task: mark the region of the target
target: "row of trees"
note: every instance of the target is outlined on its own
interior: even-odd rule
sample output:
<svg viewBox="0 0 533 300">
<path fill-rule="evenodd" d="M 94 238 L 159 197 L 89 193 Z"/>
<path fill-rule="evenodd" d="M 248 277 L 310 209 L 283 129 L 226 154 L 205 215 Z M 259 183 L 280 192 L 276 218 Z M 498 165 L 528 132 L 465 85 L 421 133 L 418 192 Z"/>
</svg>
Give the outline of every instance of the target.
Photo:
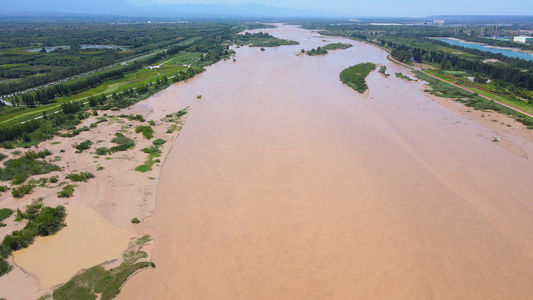
<svg viewBox="0 0 533 300">
<path fill-rule="evenodd" d="M 495 63 L 486 63 L 479 59 L 471 59 L 459 56 L 454 54 L 431 50 L 431 51 L 414 47 L 410 47 L 406 45 L 393 45 L 389 44 L 389 47 L 393 47 L 391 54 L 394 58 L 404 62 L 409 61 L 411 57 L 418 61 L 437 64 L 444 70 L 456 70 L 465 71 L 482 74 L 494 80 L 498 80 L 522 89 L 533 90 L 533 74 L 529 72 L 524 72 L 519 68 L 505 64 Z"/>
<path fill-rule="evenodd" d="M 0 49 L 10 49 L 5 51 L 0 51 L 0 65 L 4 66 L 0 71 L 0 95 L 3 95 L 37 86 L 111 65 L 124 58 L 174 45 L 179 42 L 198 37 L 207 37 L 230 32 L 233 24 L 220 22 L 215 23 L 203 22 L 201 23 L 171 24 L 127 24 L 116 26 L 109 24 L 43 24 L 39 23 L 31 24 L 0 24 Z M 82 49 L 78 46 L 49 52 L 29 52 L 25 49 L 11 49 L 21 47 L 34 47 L 66 45 L 76 46 L 81 44 L 100 44 L 107 45 L 111 44 L 131 47 L 128 51 L 101 48 L 89 49 Z M 169 54 L 174 54 L 184 49 L 188 46 L 176 46 L 170 50 Z"/>
</svg>

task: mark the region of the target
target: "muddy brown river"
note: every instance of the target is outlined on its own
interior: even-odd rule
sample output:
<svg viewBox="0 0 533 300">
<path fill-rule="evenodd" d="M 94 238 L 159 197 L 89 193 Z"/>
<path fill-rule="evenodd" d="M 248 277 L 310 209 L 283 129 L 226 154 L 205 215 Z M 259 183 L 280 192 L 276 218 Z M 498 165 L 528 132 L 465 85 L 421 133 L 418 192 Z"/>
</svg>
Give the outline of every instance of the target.
<svg viewBox="0 0 533 300">
<path fill-rule="evenodd" d="M 422 82 L 408 83 L 394 76 L 397 71 L 407 74 L 407 70 L 388 62 L 385 51 L 372 46 L 340 38 L 326 37 L 292 26 L 266 30 L 278 37 L 300 41 L 301 45 L 268 48 L 263 53 L 257 48 L 237 48 L 236 63 L 230 60 L 218 63 L 187 83 L 179 83 L 140 104 L 138 108 L 153 109 L 152 118 L 156 119 L 189 105 L 190 115 L 163 168 L 156 209 L 152 218 L 146 222 L 144 232 L 154 235 L 155 243 L 150 251 L 157 268 L 137 274 L 125 286 L 119 299 L 531 299 L 533 294 L 533 194 L 531 183 L 533 168 L 531 161 L 495 145 L 491 140 L 500 134 L 483 127 L 427 98 L 420 90 Z M 367 79 L 371 94 L 365 99 L 340 83 L 338 75 L 346 67 L 367 61 L 386 65 L 390 77 L 384 78 L 375 70 Z M 332 51 L 324 56 L 296 56 L 301 49 L 312 49 L 332 42 L 353 43 L 352 49 Z M 533 143 L 516 136 L 507 137 L 533 158 Z"/>
</svg>

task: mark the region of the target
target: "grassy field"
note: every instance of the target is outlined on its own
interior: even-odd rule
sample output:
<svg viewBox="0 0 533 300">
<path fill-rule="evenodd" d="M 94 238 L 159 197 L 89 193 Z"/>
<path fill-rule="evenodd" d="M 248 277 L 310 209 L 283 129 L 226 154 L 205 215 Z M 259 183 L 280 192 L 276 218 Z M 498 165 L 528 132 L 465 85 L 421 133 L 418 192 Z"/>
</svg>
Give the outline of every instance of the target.
<svg viewBox="0 0 533 300">
<path fill-rule="evenodd" d="M 426 71 L 429 73 L 445 80 L 453 82 L 461 86 L 473 91 L 478 94 L 486 96 L 503 103 L 511 106 L 528 113 L 533 114 L 533 105 L 525 101 L 519 99 L 512 95 L 502 95 L 485 91 L 481 89 L 475 87 L 471 85 L 465 84 L 465 79 L 459 78 L 455 78 L 451 79 L 443 75 L 442 73 L 434 71 Z"/>
<path fill-rule="evenodd" d="M 170 58 L 167 57 L 152 66 L 160 66 L 159 68 L 147 69 L 142 69 L 124 76 L 124 78 L 107 81 L 96 87 L 75 95 L 56 99 L 56 102 L 31 109 L 28 108 L 8 114 L 0 116 L 0 125 L 6 125 L 15 124 L 42 116 L 44 111 L 49 115 L 58 110 L 60 105 L 65 102 L 83 100 L 91 96 L 102 94 L 102 93 L 108 96 L 114 93 L 119 93 L 125 90 L 155 81 L 156 78 L 165 76 L 170 77 L 174 76 L 178 72 L 186 70 L 186 66 L 191 64 L 203 54 L 197 53 L 190 53 L 184 52 Z"/>
<path fill-rule="evenodd" d="M 477 110 L 492 110 L 512 117 L 532 129 L 533 129 L 533 118 L 524 115 L 511 109 L 497 103 L 484 98 L 478 95 L 482 94 L 504 103 L 520 109 L 520 107 L 516 101 L 511 102 L 503 97 L 499 98 L 496 95 L 471 88 L 474 93 L 466 91 L 462 89 L 436 79 L 420 72 L 416 72 L 418 78 L 428 82 L 431 89 L 425 91 L 440 97 L 451 98 Z M 528 106 L 527 109 L 531 110 L 531 105 Z M 519 101 L 526 104 L 524 101 Z M 524 111 L 528 112 L 525 108 Z"/>
</svg>

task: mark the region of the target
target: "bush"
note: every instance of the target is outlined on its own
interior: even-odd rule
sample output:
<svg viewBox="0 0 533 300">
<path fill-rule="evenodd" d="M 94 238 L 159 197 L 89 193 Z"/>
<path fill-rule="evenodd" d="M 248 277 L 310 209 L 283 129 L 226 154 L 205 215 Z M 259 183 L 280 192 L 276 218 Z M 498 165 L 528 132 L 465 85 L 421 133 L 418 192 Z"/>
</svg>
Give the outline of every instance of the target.
<svg viewBox="0 0 533 300">
<path fill-rule="evenodd" d="M 59 178 L 58 176 L 53 176 L 49 178 L 49 182 L 52 183 L 57 183 Z"/>
<path fill-rule="evenodd" d="M 21 173 L 17 174 L 13 177 L 12 182 L 13 185 L 17 185 L 21 184 L 26 181 L 27 177 L 28 179 L 28 174 L 24 173 Z"/>
<path fill-rule="evenodd" d="M 0 153 L 0 161 L 6 158 L 8 156 L 2 153 Z"/>
<path fill-rule="evenodd" d="M 33 191 L 34 185 L 28 184 L 26 185 L 22 185 L 18 187 L 13 188 L 11 191 L 13 197 L 18 199 L 22 198 Z"/>
<path fill-rule="evenodd" d="M 111 152 L 109 148 L 105 147 L 101 147 L 96 149 L 96 154 L 99 155 L 106 155 Z"/>
<path fill-rule="evenodd" d="M 12 266 L 4 259 L 0 259 L 0 276 L 2 276 L 8 273 L 12 270 Z"/>
<path fill-rule="evenodd" d="M 153 141 L 153 144 L 157 146 L 161 145 L 165 143 L 166 143 L 166 141 L 162 139 L 155 139 L 157 140 Z"/>
<path fill-rule="evenodd" d="M 6 219 L 11 216 L 14 212 L 13 210 L 6 208 L 2 208 L 4 209 L 0 209 L 0 224 L 2 224 L 2 221 Z"/>
<path fill-rule="evenodd" d="M 73 196 L 74 188 L 76 186 L 72 185 L 68 185 L 64 187 L 63 188 L 63 189 L 57 193 L 57 196 L 60 198 L 69 198 Z"/>
<path fill-rule="evenodd" d="M 136 133 L 142 133 L 145 138 L 147 139 L 151 139 L 153 136 L 154 131 L 153 130 L 151 126 L 137 126 L 135 130 Z"/>
<path fill-rule="evenodd" d="M 88 150 L 93 143 L 89 140 L 87 140 L 79 144 L 77 144 L 77 143 L 73 145 L 73 149 L 74 148 L 78 150 L 77 153 L 80 153 L 84 151 L 84 150 Z"/>
<path fill-rule="evenodd" d="M 9 160 L 4 163 L 5 168 L 0 169 L 0 181 L 5 181 L 14 180 L 16 185 L 22 183 L 31 175 L 38 175 L 60 170 L 59 166 L 52 164 L 40 159 L 45 157 L 51 155 L 50 151 L 46 150 L 38 153 L 31 151 L 25 153 L 18 158 Z"/>
<path fill-rule="evenodd" d="M 82 172 L 78 174 L 76 173 L 71 173 L 66 175 L 66 179 L 69 179 L 75 182 L 87 182 L 89 178 L 90 179 L 95 177 L 94 176 L 92 173 L 88 172 Z"/>
<path fill-rule="evenodd" d="M 26 206 L 26 211 L 24 214 L 19 210 L 16 211 L 19 219 L 27 218 L 29 221 L 22 230 L 15 231 L 8 235 L 6 235 L 0 244 L 0 276 L 1 276 L 9 272 L 12 268 L 5 260 L 11 253 L 13 251 L 28 247 L 33 242 L 35 237 L 40 235 L 45 236 L 55 233 L 65 225 L 64 220 L 66 216 L 65 209 L 63 206 L 58 206 L 57 208 L 45 207 L 41 209 L 42 205 L 41 203 L 42 199 L 38 199 L 30 205 Z"/>
<path fill-rule="evenodd" d="M 149 148 L 145 148 L 141 149 L 141 151 L 147 154 L 155 156 L 159 156 L 161 152 L 157 146 L 150 146 Z"/>
<path fill-rule="evenodd" d="M 8 186 L 7 186 L 0 186 L 0 193 L 2 193 L 10 189 L 9 188 Z"/>
<path fill-rule="evenodd" d="M 139 224 L 140 222 L 140 220 L 139 219 L 135 217 L 135 219 L 134 217 L 131 221 L 131 223 L 135 224 Z"/>
<path fill-rule="evenodd" d="M 119 145 L 111 147 L 110 152 L 111 153 L 122 151 L 125 151 L 134 147 L 135 143 L 133 139 L 126 137 L 122 134 L 120 133 L 116 133 L 114 138 L 110 141 Z"/>
<path fill-rule="evenodd" d="M 59 206 L 55 208 L 49 207 L 44 207 L 34 221 L 34 228 L 36 233 L 41 236 L 47 236 L 51 235 L 55 233 L 67 224 L 63 222 L 66 216 L 65 208 L 63 206 Z"/>
</svg>

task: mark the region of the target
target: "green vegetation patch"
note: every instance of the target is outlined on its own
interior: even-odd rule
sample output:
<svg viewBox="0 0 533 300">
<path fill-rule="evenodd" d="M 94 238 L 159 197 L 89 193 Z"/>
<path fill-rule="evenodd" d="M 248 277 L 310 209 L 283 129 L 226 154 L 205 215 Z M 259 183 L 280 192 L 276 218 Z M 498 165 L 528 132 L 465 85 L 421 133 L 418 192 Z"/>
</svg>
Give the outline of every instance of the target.
<svg viewBox="0 0 533 300">
<path fill-rule="evenodd" d="M 165 144 L 167 142 L 163 139 L 157 139 L 153 141 L 153 145 L 156 145 L 157 146 Z"/>
<path fill-rule="evenodd" d="M 31 193 L 32 192 L 35 185 L 31 184 L 25 184 L 27 185 L 22 185 L 17 187 L 13 187 L 11 191 L 13 197 L 18 199 L 22 198 L 26 195 Z"/>
<path fill-rule="evenodd" d="M 82 172 L 78 173 L 71 173 L 66 175 L 66 179 L 70 179 L 71 181 L 78 182 L 87 182 L 89 178 L 90 179 L 94 178 L 94 176 L 92 173 L 88 172 Z"/>
<path fill-rule="evenodd" d="M 146 153 L 155 157 L 159 157 L 161 153 L 161 152 L 158 146 L 149 146 L 151 147 L 141 149 L 142 152 Z"/>
<path fill-rule="evenodd" d="M 346 85 L 360 93 L 364 93 L 368 88 L 365 79 L 371 71 L 373 71 L 376 67 L 374 63 L 366 62 L 368 63 L 363 63 L 353 66 L 347 68 L 343 70 L 340 74 L 340 80 Z"/>
<path fill-rule="evenodd" d="M 148 256 L 146 252 L 139 250 L 143 245 L 151 240 L 151 237 L 147 235 L 130 243 L 128 249 L 123 255 L 123 262 L 119 267 L 108 270 L 101 266 L 94 266 L 73 277 L 70 281 L 58 288 L 53 293 L 53 298 L 57 300 L 72 299 L 98 299 L 107 300 L 114 299 L 119 293 L 122 286 L 131 275 L 140 270 L 151 267 L 155 267 L 155 264 L 146 261 L 138 262 L 140 259 L 144 259 Z"/>
<path fill-rule="evenodd" d="M 29 176 L 35 175 L 46 174 L 55 171 L 59 171 L 60 167 L 54 164 L 47 163 L 44 158 L 52 154 L 49 150 L 44 150 L 37 153 L 33 151 L 29 151 L 20 157 L 19 158 L 7 160 L 4 164 L 5 168 L 0 168 L 0 181 L 6 181 L 13 180 L 13 184 L 22 184 Z"/>
<path fill-rule="evenodd" d="M 150 126 L 146 126 L 140 125 L 135 128 L 135 132 L 138 133 L 142 133 L 143 135 L 146 139 L 150 139 L 153 138 L 153 134 L 154 132 L 152 127 Z"/>
<path fill-rule="evenodd" d="M 324 48 L 327 50 L 336 50 L 343 49 L 341 50 L 347 49 L 353 47 L 353 45 L 345 43 L 330 43 L 323 47 Z"/>
<path fill-rule="evenodd" d="M 409 77 L 401 73 L 395 73 L 396 77 L 407 81 L 412 81 L 414 80 Z"/>
<path fill-rule="evenodd" d="M 6 225 L 1 221 L 3 221 L 11 216 L 14 212 L 13 210 L 6 208 L 2 208 L 4 209 L 0 209 L 0 227 L 5 227 Z"/>
<path fill-rule="evenodd" d="M 69 198 L 73 196 L 73 192 L 75 191 L 75 185 L 67 185 L 63 187 L 62 190 L 57 193 L 57 196 L 60 198 Z"/>
<path fill-rule="evenodd" d="M 121 133 L 117 132 L 111 142 L 116 143 L 117 145 L 110 148 L 105 147 L 101 147 L 96 149 L 96 154 L 99 155 L 105 155 L 115 153 L 115 152 L 126 151 L 130 149 L 134 148 L 135 144 L 134 140 L 125 136 Z"/>
<path fill-rule="evenodd" d="M 301 50 L 301 53 L 305 53 L 310 56 L 321 55 L 327 54 L 329 49 L 330 50 L 347 49 L 351 47 L 353 47 L 354 46 L 350 44 L 338 43 L 331 43 L 321 47 L 317 47 L 316 49 L 312 49 L 307 51 Z"/>
<path fill-rule="evenodd" d="M 488 99 L 483 98 L 476 93 L 472 93 L 427 75 L 420 72 L 416 72 L 417 77 L 422 80 L 427 81 L 430 88 L 424 91 L 433 95 L 453 99 L 477 110 L 490 110 L 507 115 L 514 118 L 518 121 L 522 123 L 530 129 L 533 129 L 533 118 L 522 114 Z"/>
<path fill-rule="evenodd" d="M 251 47 L 275 47 L 285 45 L 298 45 L 300 42 L 295 41 L 280 39 L 273 36 L 267 33 L 260 32 L 254 33 L 247 32 L 244 34 L 240 34 L 235 36 L 233 42 L 237 45 L 241 46 L 245 45 L 249 45 Z"/>
<path fill-rule="evenodd" d="M 49 207 L 43 207 L 42 203 L 42 199 L 37 199 L 30 205 L 26 206 L 26 212 L 24 213 L 17 209 L 17 219 L 20 220 L 27 219 L 28 221 L 26 225 L 23 229 L 15 231 L 8 235 L 6 235 L 0 244 L 0 277 L 6 274 L 13 268 L 6 261 L 7 257 L 14 251 L 25 248 L 32 244 L 36 236 L 48 236 L 55 233 L 65 226 L 64 221 L 66 217 L 66 212 L 64 206 L 59 206 L 55 208 Z"/>
<path fill-rule="evenodd" d="M 93 142 L 89 140 L 86 140 L 81 143 L 77 143 L 73 145 L 73 148 L 77 149 L 76 153 L 80 153 L 86 150 L 90 149 L 90 148 L 93 143 Z"/>
</svg>

